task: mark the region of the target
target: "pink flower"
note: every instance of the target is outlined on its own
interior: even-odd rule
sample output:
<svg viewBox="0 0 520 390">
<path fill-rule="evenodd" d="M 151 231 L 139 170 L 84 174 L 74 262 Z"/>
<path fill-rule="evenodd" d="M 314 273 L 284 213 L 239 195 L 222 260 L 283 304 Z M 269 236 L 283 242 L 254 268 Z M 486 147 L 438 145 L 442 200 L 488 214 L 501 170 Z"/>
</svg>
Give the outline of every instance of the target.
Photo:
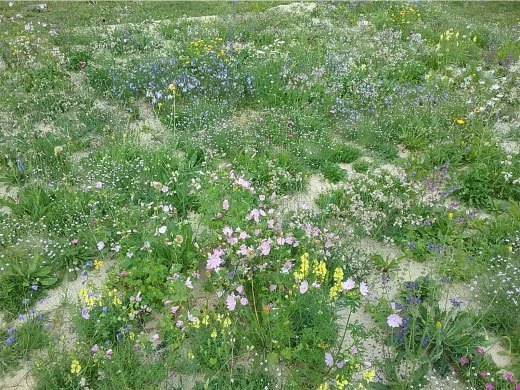
<svg viewBox="0 0 520 390">
<path fill-rule="evenodd" d="M 462 366 L 469 363 L 469 361 L 467 357 L 466 356 L 462 356 L 460 359 L 460 363 Z"/>
<path fill-rule="evenodd" d="M 482 378 L 485 378 L 489 376 L 490 374 L 490 373 L 486 371 L 482 371 L 480 374 Z"/>
<path fill-rule="evenodd" d="M 479 346 L 479 347 L 476 348 L 476 352 L 479 354 L 483 355 L 485 352 L 483 348 Z"/>
<path fill-rule="evenodd" d="M 307 281 L 305 280 L 301 282 L 299 289 L 300 293 L 303 294 L 307 292 L 309 287 L 309 285 Z"/>
<path fill-rule="evenodd" d="M 179 307 L 180 306 L 172 306 L 170 310 L 172 314 L 174 314 L 178 311 Z"/>
<path fill-rule="evenodd" d="M 227 226 L 223 228 L 223 234 L 226 236 L 231 236 L 233 233 L 233 229 L 228 226 Z"/>
<path fill-rule="evenodd" d="M 350 290 L 354 288 L 355 287 L 355 283 L 353 279 L 351 278 L 348 279 L 348 280 L 342 283 L 342 290 L 345 292 Z"/>
<path fill-rule="evenodd" d="M 112 349 L 108 349 L 105 353 L 104 357 L 107 359 L 111 359 L 112 357 L 113 351 Z"/>
<path fill-rule="evenodd" d="M 222 258 L 221 260 L 221 256 L 224 252 L 221 248 L 217 248 L 215 249 L 214 249 L 213 253 L 208 254 L 208 259 L 206 269 L 210 270 L 212 269 L 216 271 L 218 271 L 220 266 L 223 262 Z"/>
<path fill-rule="evenodd" d="M 152 336 L 152 340 L 154 341 L 158 341 L 159 339 L 159 334 L 155 334 Z"/>
<path fill-rule="evenodd" d="M 249 303 L 247 298 L 243 297 L 240 300 L 240 304 L 244 306 L 248 304 Z"/>
<path fill-rule="evenodd" d="M 511 382 L 511 383 L 516 381 L 515 380 L 515 379 L 512 373 L 507 371 L 503 373 L 503 376 L 505 380 Z"/>
<path fill-rule="evenodd" d="M 226 305 L 228 310 L 232 311 L 235 309 L 236 305 L 236 300 L 234 296 L 232 295 L 228 295 L 226 301 Z"/>
<path fill-rule="evenodd" d="M 327 352 L 326 354 L 325 352 L 325 358 L 324 358 L 326 366 L 328 367 L 332 367 L 334 363 L 333 356 L 332 357 L 331 353 Z"/>
<path fill-rule="evenodd" d="M 96 353 L 99 351 L 99 347 L 98 344 L 94 344 L 91 348 L 90 351 L 95 354 Z"/>
<path fill-rule="evenodd" d="M 264 256 L 265 256 L 269 255 L 271 247 L 270 249 L 270 246 L 271 244 L 269 240 L 265 240 L 260 244 L 259 249 Z"/>
<path fill-rule="evenodd" d="M 486 383 L 485 388 L 485 390 L 494 390 L 494 387 L 492 383 Z"/>
<path fill-rule="evenodd" d="M 224 199 L 223 203 L 222 204 L 223 211 L 224 210 L 226 211 L 229 210 L 229 203 L 228 199 Z"/>
<path fill-rule="evenodd" d="M 78 239 L 74 239 L 72 240 L 71 241 L 72 246 L 73 245 L 77 245 L 78 243 Z"/>
<path fill-rule="evenodd" d="M 369 291 L 367 286 L 365 282 L 361 282 L 360 284 L 360 288 L 359 289 L 361 294 L 366 297 L 369 295 Z"/>
<path fill-rule="evenodd" d="M 520 390 L 520 384 L 518 384 L 515 386 L 515 390 Z"/>
<path fill-rule="evenodd" d="M 167 193 L 169 190 L 170 189 L 166 186 L 162 186 L 161 190 L 163 193 Z"/>
<path fill-rule="evenodd" d="M 392 314 L 387 317 L 387 323 L 390 327 L 395 328 L 397 328 L 401 326 L 403 322 L 402 318 L 398 315 L 396 314 Z"/>
<path fill-rule="evenodd" d="M 97 183 L 96 181 L 95 188 L 97 189 L 101 189 L 103 187 L 103 183 L 99 181 Z"/>
</svg>

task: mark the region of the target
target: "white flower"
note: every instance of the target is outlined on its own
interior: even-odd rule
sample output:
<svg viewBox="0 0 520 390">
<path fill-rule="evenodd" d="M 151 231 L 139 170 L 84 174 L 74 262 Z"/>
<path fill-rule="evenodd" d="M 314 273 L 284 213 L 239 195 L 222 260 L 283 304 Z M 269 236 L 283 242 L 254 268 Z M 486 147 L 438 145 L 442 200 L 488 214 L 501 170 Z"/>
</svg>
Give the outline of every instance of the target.
<svg viewBox="0 0 520 390">
<path fill-rule="evenodd" d="M 105 245 L 104 241 L 99 241 L 97 244 L 97 249 L 100 251 L 104 249 Z"/>
<path fill-rule="evenodd" d="M 158 233 L 160 234 L 164 234 L 166 232 L 167 228 L 167 226 L 163 226 L 165 225 L 161 226 L 162 227 L 158 228 Z"/>
</svg>

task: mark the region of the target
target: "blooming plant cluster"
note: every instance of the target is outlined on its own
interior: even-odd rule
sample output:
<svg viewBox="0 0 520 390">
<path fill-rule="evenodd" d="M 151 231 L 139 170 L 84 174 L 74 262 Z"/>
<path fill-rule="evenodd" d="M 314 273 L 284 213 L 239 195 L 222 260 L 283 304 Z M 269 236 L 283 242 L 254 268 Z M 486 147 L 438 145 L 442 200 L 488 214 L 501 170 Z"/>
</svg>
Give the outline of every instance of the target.
<svg viewBox="0 0 520 390">
<path fill-rule="evenodd" d="M 329 2 L 277 4 L 258 2 L 102 3 L 26 3 L 11 1 L 0 6 L 0 103 L 0 388 L 10 388 L 21 374 L 38 389 L 283 389 L 453 388 L 520 390 L 519 272 L 520 234 L 519 27 L 516 4 L 402 4 Z"/>
</svg>

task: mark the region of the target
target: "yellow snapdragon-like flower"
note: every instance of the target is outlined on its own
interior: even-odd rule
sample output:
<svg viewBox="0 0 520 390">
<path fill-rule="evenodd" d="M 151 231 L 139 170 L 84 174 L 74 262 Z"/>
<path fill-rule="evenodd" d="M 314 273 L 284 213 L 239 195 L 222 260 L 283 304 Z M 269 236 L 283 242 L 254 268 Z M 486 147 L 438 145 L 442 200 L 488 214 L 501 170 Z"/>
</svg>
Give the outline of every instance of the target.
<svg viewBox="0 0 520 390">
<path fill-rule="evenodd" d="M 102 269 L 101 268 L 103 264 L 102 260 L 98 259 L 96 259 L 95 261 L 94 259 L 93 265 L 96 270 Z"/>
<path fill-rule="evenodd" d="M 317 277 L 318 279 L 322 281 L 324 280 L 327 273 L 327 269 L 326 264 L 323 260 L 321 261 L 314 261 L 313 264 L 313 272 Z"/>
<path fill-rule="evenodd" d="M 338 267 L 336 267 L 334 273 L 333 278 L 335 283 L 340 283 L 343 281 L 344 275 L 342 268 Z"/>
<path fill-rule="evenodd" d="M 213 328 L 211 334 L 210 333 L 211 338 L 215 339 L 217 336 L 217 332 L 215 328 Z"/>
<path fill-rule="evenodd" d="M 225 328 L 226 328 L 230 326 L 231 324 L 231 319 L 228 317 L 227 317 L 223 320 L 222 324 L 224 329 Z"/>
<path fill-rule="evenodd" d="M 74 359 L 71 363 L 71 373 L 79 375 L 77 374 L 79 374 L 81 370 L 81 366 L 79 362 L 79 361 Z"/>
</svg>

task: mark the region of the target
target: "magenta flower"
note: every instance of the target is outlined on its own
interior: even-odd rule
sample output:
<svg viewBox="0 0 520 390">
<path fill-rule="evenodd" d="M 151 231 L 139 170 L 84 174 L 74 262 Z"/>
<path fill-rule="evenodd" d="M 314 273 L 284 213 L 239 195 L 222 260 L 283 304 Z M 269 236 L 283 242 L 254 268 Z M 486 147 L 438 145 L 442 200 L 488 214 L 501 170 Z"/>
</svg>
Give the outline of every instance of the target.
<svg viewBox="0 0 520 390">
<path fill-rule="evenodd" d="M 479 347 L 476 348 L 476 352 L 479 354 L 483 355 L 485 352 L 483 348 L 479 346 Z"/>
<path fill-rule="evenodd" d="M 494 390 L 494 387 L 492 383 L 486 383 L 485 388 L 485 390 Z"/>
<path fill-rule="evenodd" d="M 300 285 L 299 290 L 301 294 L 305 294 L 308 290 L 309 286 L 308 282 L 305 280 L 303 281 L 302 281 Z"/>
<path fill-rule="evenodd" d="M 503 376 L 505 380 L 511 382 L 511 383 L 516 381 L 515 380 L 515 379 L 512 373 L 507 371 L 503 373 Z"/>
<path fill-rule="evenodd" d="M 466 356 L 462 356 L 460 359 L 460 363 L 462 366 L 469 363 L 469 361 L 467 357 Z"/>
<path fill-rule="evenodd" d="M 326 354 L 325 352 L 325 358 L 324 358 L 326 366 L 328 367 L 332 367 L 334 363 L 333 356 L 332 357 L 331 353 L 327 352 Z"/>
<path fill-rule="evenodd" d="M 397 328 L 401 326 L 403 322 L 403 320 L 399 315 L 395 314 L 392 314 L 387 317 L 387 323 L 390 327 L 395 328 Z"/>
<path fill-rule="evenodd" d="M 235 309 L 236 305 L 236 300 L 234 296 L 232 295 L 228 295 L 226 301 L 226 305 L 228 310 L 232 311 Z"/>
<path fill-rule="evenodd" d="M 247 298 L 246 297 L 242 297 L 240 300 L 240 304 L 244 306 L 247 305 L 249 304 L 247 303 L 249 303 Z"/>
<path fill-rule="evenodd" d="M 111 359 L 112 357 L 113 351 L 112 349 L 108 349 L 105 353 L 104 357 L 107 359 Z"/>
</svg>

